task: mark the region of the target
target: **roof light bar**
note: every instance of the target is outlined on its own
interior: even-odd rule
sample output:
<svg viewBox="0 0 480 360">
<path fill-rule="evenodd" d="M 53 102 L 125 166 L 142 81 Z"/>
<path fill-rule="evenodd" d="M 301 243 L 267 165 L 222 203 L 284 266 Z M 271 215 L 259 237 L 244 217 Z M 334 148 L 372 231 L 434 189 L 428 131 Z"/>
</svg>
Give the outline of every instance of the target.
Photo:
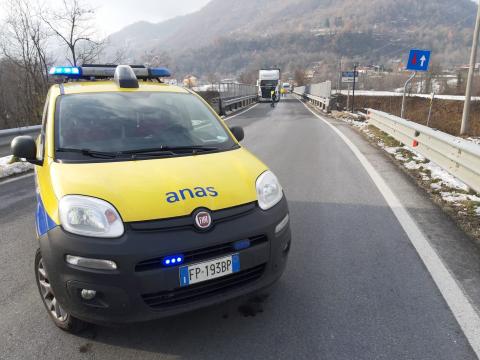
<svg viewBox="0 0 480 360">
<path fill-rule="evenodd" d="M 137 78 L 133 70 L 130 66 L 126 65 L 119 65 L 115 70 L 114 79 L 117 85 L 122 88 L 139 88 L 139 86 Z"/>
<path fill-rule="evenodd" d="M 77 78 L 82 76 L 82 68 L 78 67 L 53 67 L 49 70 L 49 74 L 52 75 L 62 76 L 73 77 Z"/>
<path fill-rule="evenodd" d="M 117 68 L 117 65 L 87 64 L 80 67 L 52 67 L 49 72 L 50 75 L 59 76 L 76 79 L 80 78 L 89 79 L 97 79 L 114 78 L 115 72 Z M 154 79 L 166 77 L 170 77 L 171 73 L 168 69 L 159 67 L 157 68 L 149 68 L 142 65 L 130 65 L 130 67 L 137 78 L 138 79 Z"/>
<path fill-rule="evenodd" d="M 170 71 L 168 69 L 164 68 L 148 68 L 150 76 L 156 78 L 166 77 L 170 77 L 171 75 Z"/>
</svg>

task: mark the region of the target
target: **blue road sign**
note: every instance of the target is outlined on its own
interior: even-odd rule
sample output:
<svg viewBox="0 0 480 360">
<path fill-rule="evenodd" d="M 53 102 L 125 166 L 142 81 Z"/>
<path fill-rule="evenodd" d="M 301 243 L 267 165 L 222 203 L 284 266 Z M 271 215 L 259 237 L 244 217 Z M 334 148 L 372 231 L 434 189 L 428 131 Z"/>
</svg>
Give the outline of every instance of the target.
<svg viewBox="0 0 480 360">
<path fill-rule="evenodd" d="M 354 72 L 355 71 L 345 71 L 347 72 L 342 72 L 342 77 L 347 78 L 351 77 L 352 78 L 353 78 L 355 74 L 355 77 L 358 77 L 359 75 L 358 71 L 357 70 L 354 75 Z"/>
<path fill-rule="evenodd" d="M 409 58 L 407 66 L 407 70 L 416 71 L 428 71 L 431 52 L 430 50 L 424 50 L 412 49 L 410 52 Z"/>
</svg>

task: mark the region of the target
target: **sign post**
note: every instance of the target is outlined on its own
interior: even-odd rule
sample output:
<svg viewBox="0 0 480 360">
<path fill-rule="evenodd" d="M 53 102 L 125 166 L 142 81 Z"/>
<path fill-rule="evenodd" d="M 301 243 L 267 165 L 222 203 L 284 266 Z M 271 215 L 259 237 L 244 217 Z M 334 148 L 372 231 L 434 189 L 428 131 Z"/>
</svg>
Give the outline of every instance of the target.
<svg viewBox="0 0 480 360">
<path fill-rule="evenodd" d="M 347 105 L 346 107 L 348 112 L 350 101 L 350 84 L 348 84 L 347 97 Z"/>
<path fill-rule="evenodd" d="M 401 113 L 401 118 L 404 118 L 405 110 L 405 105 L 407 88 L 409 84 L 413 79 L 418 71 L 424 72 L 428 71 L 429 67 L 431 51 L 429 50 L 424 50 L 412 49 L 410 52 L 408 61 L 406 69 L 414 72 L 404 85 L 404 90 L 403 95 Z"/>
<path fill-rule="evenodd" d="M 347 103 L 347 110 L 350 109 L 350 84 L 353 84 L 353 98 L 354 96 L 354 92 L 356 80 L 357 77 L 358 79 L 358 73 L 356 70 L 356 65 L 354 71 L 350 71 L 342 72 L 341 75 L 342 79 L 342 83 L 344 83 L 348 84 Z M 353 99 L 352 104 L 353 106 L 354 101 Z"/>
<path fill-rule="evenodd" d="M 358 76 L 357 71 L 357 64 L 354 65 L 353 78 L 353 83 L 352 100 L 352 111 L 350 112 L 354 113 L 355 97 L 355 93 L 356 77 Z"/>
<path fill-rule="evenodd" d="M 430 105 L 429 112 L 426 125 L 428 128 L 430 121 L 432 112 L 433 104 L 435 97 L 435 92 L 432 92 L 431 100 Z"/>
</svg>

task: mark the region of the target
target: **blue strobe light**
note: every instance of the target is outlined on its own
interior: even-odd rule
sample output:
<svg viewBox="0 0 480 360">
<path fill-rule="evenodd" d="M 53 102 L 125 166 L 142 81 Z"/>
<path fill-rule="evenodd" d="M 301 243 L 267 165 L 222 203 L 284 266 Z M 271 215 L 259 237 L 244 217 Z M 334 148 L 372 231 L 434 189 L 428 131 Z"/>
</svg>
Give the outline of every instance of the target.
<svg viewBox="0 0 480 360">
<path fill-rule="evenodd" d="M 162 259 L 162 263 L 163 265 L 168 267 L 171 266 L 177 266 L 183 263 L 184 261 L 184 255 L 180 254 L 176 254 L 178 255 L 167 256 Z"/>
<path fill-rule="evenodd" d="M 61 76 L 74 77 L 80 77 L 81 75 L 81 68 L 79 67 L 54 67 L 50 68 L 49 73 L 51 75 Z"/>
</svg>

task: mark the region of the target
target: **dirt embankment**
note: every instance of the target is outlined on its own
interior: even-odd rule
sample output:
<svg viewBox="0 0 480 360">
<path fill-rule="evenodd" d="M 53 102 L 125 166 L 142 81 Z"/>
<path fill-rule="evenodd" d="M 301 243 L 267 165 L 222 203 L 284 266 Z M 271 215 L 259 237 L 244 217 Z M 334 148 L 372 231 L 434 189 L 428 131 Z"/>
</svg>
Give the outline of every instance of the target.
<svg viewBox="0 0 480 360">
<path fill-rule="evenodd" d="M 458 136 L 460 131 L 464 102 L 459 101 L 434 99 L 429 126 L 453 135 Z M 355 107 L 358 111 L 363 108 L 371 108 L 386 112 L 400 117 L 402 98 L 401 96 L 391 97 L 355 96 Z M 410 120 L 421 124 L 426 125 L 430 106 L 430 99 L 414 97 L 408 97 L 406 100 L 406 118 Z M 470 118 L 470 128 L 469 135 L 477 137 L 480 136 L 480 101 L 472 102 Z M 338 97 L 338 102 L 341 107 L 346 107 L 347 103 L 347 97 L 343 95 Z"/>
</svg>

